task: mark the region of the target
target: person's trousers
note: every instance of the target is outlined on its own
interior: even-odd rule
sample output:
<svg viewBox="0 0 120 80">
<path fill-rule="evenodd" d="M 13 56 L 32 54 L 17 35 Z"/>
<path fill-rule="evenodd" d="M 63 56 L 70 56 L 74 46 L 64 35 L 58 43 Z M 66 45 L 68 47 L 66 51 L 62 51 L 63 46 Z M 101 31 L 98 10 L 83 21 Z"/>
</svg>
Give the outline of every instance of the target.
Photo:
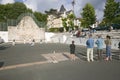
<svg viewBox="0 0 120 80">
<path fill-rule="evenodd" d="M 103 50 L 101 49 L 97 49 L 98 59 L 98 60 L 102 60 L 103 56 L 102 58 Z"/>
<path fill-rule="evenodd" d="M 111 46 L 106 46 L 106 56 L 109 57 L 111 56 Z"/>
<path fill-rule="evenodd" d="M 89 61 L 91 61 L 89 60 L 94 61 L 93 58 L 93 48 L 87 48 L 87 60 Z"/>
</svg>

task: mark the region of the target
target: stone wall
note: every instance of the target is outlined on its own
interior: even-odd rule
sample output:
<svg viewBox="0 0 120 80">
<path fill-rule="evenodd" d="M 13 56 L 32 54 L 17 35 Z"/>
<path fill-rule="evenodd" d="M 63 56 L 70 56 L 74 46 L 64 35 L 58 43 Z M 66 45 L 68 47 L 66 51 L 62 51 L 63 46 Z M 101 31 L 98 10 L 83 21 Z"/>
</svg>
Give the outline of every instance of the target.
<svg viewBox="0 0 120 80">
<path fill-rule="evenodd" d="M 9 41 L 13 41 L 15 39 L 16 42 L 24 42 L 24 41 L 28 42 L 33 40 L 33 38 L 36 42 L 40 42 L 40 40 L 44 40 L 45 38 L 45 29 L 43 28 L 39 28 L 32 18 L 29 16 L 27 16 L 23 18 L 17 26 L 9 26 L 8 29 L 8 39 Z"/>
</svg>

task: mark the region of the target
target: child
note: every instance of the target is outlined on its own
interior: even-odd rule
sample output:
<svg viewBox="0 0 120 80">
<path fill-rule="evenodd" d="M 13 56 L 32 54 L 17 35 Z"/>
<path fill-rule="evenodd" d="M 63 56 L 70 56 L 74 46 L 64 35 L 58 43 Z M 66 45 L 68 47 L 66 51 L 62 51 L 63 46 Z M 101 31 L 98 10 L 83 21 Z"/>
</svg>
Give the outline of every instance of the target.
<svg viewBox="0 0 120 80">
<path fill-rule="evenodd" d="M 12 45 L 15 46 L 15 39 L 13 39 Z"/>
<path fill-rule="evenodd" d="M 75 60 L 75 45 L 73 40 L 71 45 L 70 43 L 70 56 L 71 60 Z"/>
<path fill-rule="evenodd" d="M 32 46 L 36 45 L 35 44 L 35 40 L 33 38 L 31 45 Z"/>
</svg>

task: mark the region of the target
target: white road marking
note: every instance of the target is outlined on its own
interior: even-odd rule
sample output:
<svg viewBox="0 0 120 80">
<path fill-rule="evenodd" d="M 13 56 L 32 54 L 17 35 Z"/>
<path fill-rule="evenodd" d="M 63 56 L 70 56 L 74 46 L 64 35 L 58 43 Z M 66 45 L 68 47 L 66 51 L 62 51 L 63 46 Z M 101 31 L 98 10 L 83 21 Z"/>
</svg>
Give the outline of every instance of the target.
<svg viewBox="0 0 120 80">
<path fill-rule="evenodd" d="M 27 63 L 15 65 L 7 66 L 0 68 L 0 72 L 2 70 L 6 70 L 18 68 L 31 66 L 36 65 L 47 63 L 49 63 L 49 61 L 39 61 L 41 62 L 37 62 Z"/>
</svg>

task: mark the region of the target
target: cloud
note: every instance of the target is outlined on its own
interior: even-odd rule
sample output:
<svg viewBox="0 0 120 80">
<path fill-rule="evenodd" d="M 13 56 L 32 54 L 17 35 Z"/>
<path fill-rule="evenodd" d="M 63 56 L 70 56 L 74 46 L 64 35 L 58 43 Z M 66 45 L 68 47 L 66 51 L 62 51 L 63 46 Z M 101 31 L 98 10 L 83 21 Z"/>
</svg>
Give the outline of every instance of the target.
<svg viewBox="0 0 120 80">
<path fill-rule="evenodd" d="M 37 10 L 38 1 L 32 0 L 27 0 L 23 3 L 27 5 L 26 6 L 34 11 L 38 11 Z"/>
<path fill-rule="evenodd" d="M 43 11 L 48 10 L 52 8 L 54 9 L 58 9 L 59 11 L 60 6 L 65 3 L 64 1 L 66 0 L 46 0 L 48 1 L 44 0 L 41 2 L 42 3 L 37 6 L 38 8 L 39 6 L 38 11 L 42 10 L 40 11 L 45 12 Z"/>
<path fill-rule="evenodd" d="M 27 7 L 31 8 L 33 11 L 38 11 L 45 12 L 43 11 L 48 10 L 52 8 L 57 9 L 61 6 L 60 5 L 65 1 L 63 0 L 35 0 L 37 1 L 33 0 L 27 0 L 25 3 Z"/>
<path fill-rule="evenodd" d="M 0 3 L 2 4 L 13 3 L 16 1 L 12 0 L 1 0 Z"/>
</svg>

